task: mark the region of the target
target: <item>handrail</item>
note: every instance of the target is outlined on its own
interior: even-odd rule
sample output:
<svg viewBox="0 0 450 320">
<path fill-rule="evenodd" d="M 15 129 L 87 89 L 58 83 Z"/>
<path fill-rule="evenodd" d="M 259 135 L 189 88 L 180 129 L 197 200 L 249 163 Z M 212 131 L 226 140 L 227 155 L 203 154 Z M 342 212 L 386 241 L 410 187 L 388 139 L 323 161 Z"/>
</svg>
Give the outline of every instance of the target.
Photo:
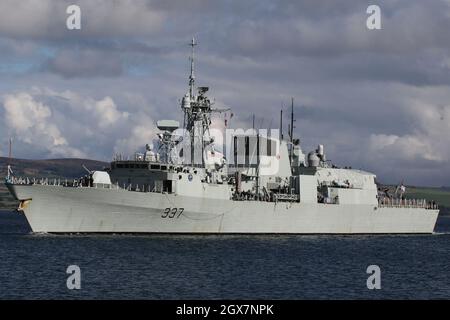
<svg viewBox="0 0 450 320">
<path fill-rule="evenodd" d="M 438 204 L 433 201 L 431 201 L 424 199 L 406 199 L 392 198 L 384 197 L 386 198 L 379 199 L 378 202 L 379 207 L 384 207 L 407 208 L 420 208 L 434 210 L 440 209 L 439 208 Z"/>
<path fill-rule="evenodd" d="M 156 187 L 151 190 L 148 186 L 144 185 L 134 184 L 123 184 L 123 188 L 119 186 L 119 183 L 113 184 L 108 184 L 94 183 L 92 186 L 88 184 L 83 184 L 83 182 L 78 179 L 72 179 L 74 180 L 55 178 L 51 179 L 47 178 L 39 178 L 17 177 L 10 176 L 9 178 L 4 180 L 7 184 L 20 185 L 32 185 L 55 186 L 73 188 L 83 188 L 106 189 L 111 189 L 124 190 L 136 192 L 146 192 L 163 193 L 163 189 L 159 191 Z"/>
</svg>

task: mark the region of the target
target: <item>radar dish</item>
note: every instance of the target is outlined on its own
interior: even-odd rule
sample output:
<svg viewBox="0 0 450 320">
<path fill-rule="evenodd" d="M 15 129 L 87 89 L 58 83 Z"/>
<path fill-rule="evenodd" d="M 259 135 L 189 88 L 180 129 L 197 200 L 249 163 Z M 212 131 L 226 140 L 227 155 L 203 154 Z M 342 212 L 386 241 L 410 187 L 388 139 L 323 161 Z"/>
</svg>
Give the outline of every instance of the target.
<svg viewBox="0 0 450 320">
<path fill-rule="evenodd" d="M 162 131 L 167 131 L 172 132 L 177 129 L 179 128 L 179 122 L 174 120 L 161 120 L 157 121 L 157 128 Z"/>
<path fill-rule="evenodd" d="M 201 95 L 205 93 L 209 90 L 209 87 L 198 87 L 198 90 Z"/>
</svg>

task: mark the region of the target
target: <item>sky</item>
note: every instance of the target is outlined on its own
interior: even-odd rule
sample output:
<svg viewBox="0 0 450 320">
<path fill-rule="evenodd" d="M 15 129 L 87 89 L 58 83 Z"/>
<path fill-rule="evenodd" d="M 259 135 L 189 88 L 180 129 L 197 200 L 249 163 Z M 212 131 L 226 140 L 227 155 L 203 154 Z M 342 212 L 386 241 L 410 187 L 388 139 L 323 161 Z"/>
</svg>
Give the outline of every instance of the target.
<svg viewBox="0 0 450 320">
<path fill-rule="evenodd" d="M 109 161 L 114 153 L 132 154 L 154 140 L 156 119 L 183 120 L 179 101 L 188 89 L 190 39 L 196 37 L 196 85 L 210 87 L 209 95 L 215 99 L 216 107 L 231 107 L 234 115 L 229 125 L 236 128 L 251 127 L 253 113 L 258 128 L 278 128 L 280 108 L 288 115 L 291 96 L 295 99 L 295 136 L 300 137 L 302 149 L 307 153 L 324 143 L 327 158 L 339 166 L 348 166 L 376 173 L 380 182 L 435 186 L 450 185 L 450 12 L 450 1 L 392 0 L 388 1 L 334 0 L 294 0 L 278 1 L 256 0 L 78 0 L 0 0 L 0 156 L 7 156 L 9 136 L 13 138 L 14 157 L 34 159 L 76 157 Z M 381 30 L 369 30 L 366 25 L 367 7 L 375 3 L 381 8 Z M 66 8 L 74 3 L 81 8 L 81 30 L 68 30 Z M 221 128 L 224 119 L 222 114 L 214 119 L 215 126 Z"/>
</svg>

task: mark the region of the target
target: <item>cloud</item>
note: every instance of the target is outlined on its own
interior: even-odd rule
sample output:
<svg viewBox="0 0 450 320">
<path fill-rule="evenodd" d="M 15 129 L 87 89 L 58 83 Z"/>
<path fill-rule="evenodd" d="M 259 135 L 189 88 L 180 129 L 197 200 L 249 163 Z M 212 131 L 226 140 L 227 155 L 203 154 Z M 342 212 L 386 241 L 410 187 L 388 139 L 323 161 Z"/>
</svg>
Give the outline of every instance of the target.
<svg viewBox="0 0 450 320">
<path fill-rule="evenodd" d="M 97 114 L 99 118 L 99 126 L 102 128 L 113 125 L 121 118 L 127 119 L 129 114 L 128 112 L 119 112 L 116 105 L 111 97 L 106 97 L 100 101 L 96 101 L 94 105 L 94 109 Z"/>
<path fill-rule="evenodd" d="M 2 126 L 7 130 L 7 134 L 14 137 L 22 145 L 19 154 L 26 156 L 27 151 L 31 150 L 39 157 L 93 157 L 104 160 L 108 159 L 112 152 L 134 152 L 137 148 L 141 148 L 150 141 L 155 131 L 153 121 L 150 117 L 141 113 L 132 116 L 127 112 L 120 110 L 113 99 L 108 96 L 97 99 L 71 91 L 58 92 L 47 88 L 34 87 L 30 92 L 21 92 L 8 94 L 3 97 L 3 106 L 4 118 Z"/>
<path fill-rule="evenodd" d="M 20 93 L 16 95 L 7 95 L 5 98 L 4 106 L 6 113 L 6 121 L 14 128 L 21 132 L 25 132 L 33 126 L 35 121 L 40 122 L 44 120 L 50 116 L 51 112 L 49 108 L 40 103 L 36 103 L 30 95 L 26 93 Z"/>
<path fill-rule="evenodd" d="M 431 145 L 423 138 L 416 136 L 407 135 L 403 136 L 379 134 L 372 134 L 370 137 L 370 143 L 371 155 L 381 155 L 385 158 L 387 154 L 391 158 L 396 158 L 403 161 L 408 160 L 408 161 L 422 159 L 439 162 L 444 160 L 433 150 Z"/>
<path fill-rule="evenodd" d="M 92 37 L 122 37 L 142 35 L 150 35 L 160 28 L 164 20 L 164 14 L 153 9 L 148 1 L 140 0 L 123 0 L 119 1 L 99 0 L 79 0 L 75 1 L 67 0 L 58 1 L 52 0 L 23 0 L 19 2 L 12 0 L 1 0 L 0 5 L 0 36 L 11 38 L 45 40 L 61 40 L 65 38 Z M 82 30 L 76 31 L 67 30 L 66 21 L 69 16 L 66 12 L 66 8 L 73 3 L 81 7 Z"/>
<path fill-rule="evenodd" d="M 147 121 L 144 121 L 139 124 L 132 126 L 131 133 L 128 137 L 124 137 L 117 140 L 114 146 L 114 153 L 123 155 L 130 156 L 138 150 L 144 151 L 143 146 L 149 143 L 152 143 L 155 138 L 157 131 L 155 126 L 151 122 Z"/>
<path fill-rule="evenodd" d="M 47 149 L 52 156 L 57 156 L 80 157 L 85 156 L 82 152 L 69 146 L 67 140 L 61 133 L 58 127 L 51 120 L 52 113 L 49 107 L 37 101 L 29 94 L 23 92 L 5 96 L 3 105 L 5 112 L 5 126 L 12 131 L 14 135 L 18 136 L 21 141 L 34 146 L 39 145 Z"/>
</svg>

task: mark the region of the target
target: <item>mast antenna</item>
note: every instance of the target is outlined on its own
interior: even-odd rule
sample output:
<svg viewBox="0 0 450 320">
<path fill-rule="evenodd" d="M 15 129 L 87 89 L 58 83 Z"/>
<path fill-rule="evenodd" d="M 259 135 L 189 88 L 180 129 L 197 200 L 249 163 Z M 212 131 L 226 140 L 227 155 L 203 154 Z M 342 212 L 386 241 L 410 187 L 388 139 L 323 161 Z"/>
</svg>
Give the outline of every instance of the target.
<svg viewBox="0 0 450 320">
<path fill-rule="evenodd" d="M 12 154 L 12 139 L 10 136 L 9 141 L 9 162 L 11 162 Z"/>
<path fill-rule="evenodd" d="M 284 140 L 283 139 L 283 111 L 282 107 L 283 109 L 283 105 L 280 110 L 280 141 Z"/>
<path fill-rule="evenodd" d="M 195 78 L 194 69 L 194 48 L 197 44 L 194 37 L 192 40 L 190 44 L 191 48 L 190 67 L 189 86 L 189 90 L 191 100 L 192 99 L 194 95 Z"/>
<path fill-rule="evenodd" d="M 291 120 L 289 136 L 290 136 L 290 150 L 289 157 L 292 162 L 293 148 L 293 136 L 294 124 L 295 120 L 294 119 L 294 99 L 292 96 L 291 101 Z"/>
<path fill-rule="evenodd" d="M 293 139 L 293 135 L 294 123 L 295 119 L 294 121 L 294 109 L 293 111 L 294 105 L 294 99 L 292 96 L 291 101 L 291 118 L 290 135 L 289 133 L 290 137 L 290 141 L 292 144 Z"/>
<path fill-rule="evenodd" d="M 9 140 L 9 153 L 7 165 L 7 176 L 6 178 L 9 183 L 13 174 L 13 172 L 11 168 L 12 150 L 12 137 L 10 137 Z"/>
</svg>

